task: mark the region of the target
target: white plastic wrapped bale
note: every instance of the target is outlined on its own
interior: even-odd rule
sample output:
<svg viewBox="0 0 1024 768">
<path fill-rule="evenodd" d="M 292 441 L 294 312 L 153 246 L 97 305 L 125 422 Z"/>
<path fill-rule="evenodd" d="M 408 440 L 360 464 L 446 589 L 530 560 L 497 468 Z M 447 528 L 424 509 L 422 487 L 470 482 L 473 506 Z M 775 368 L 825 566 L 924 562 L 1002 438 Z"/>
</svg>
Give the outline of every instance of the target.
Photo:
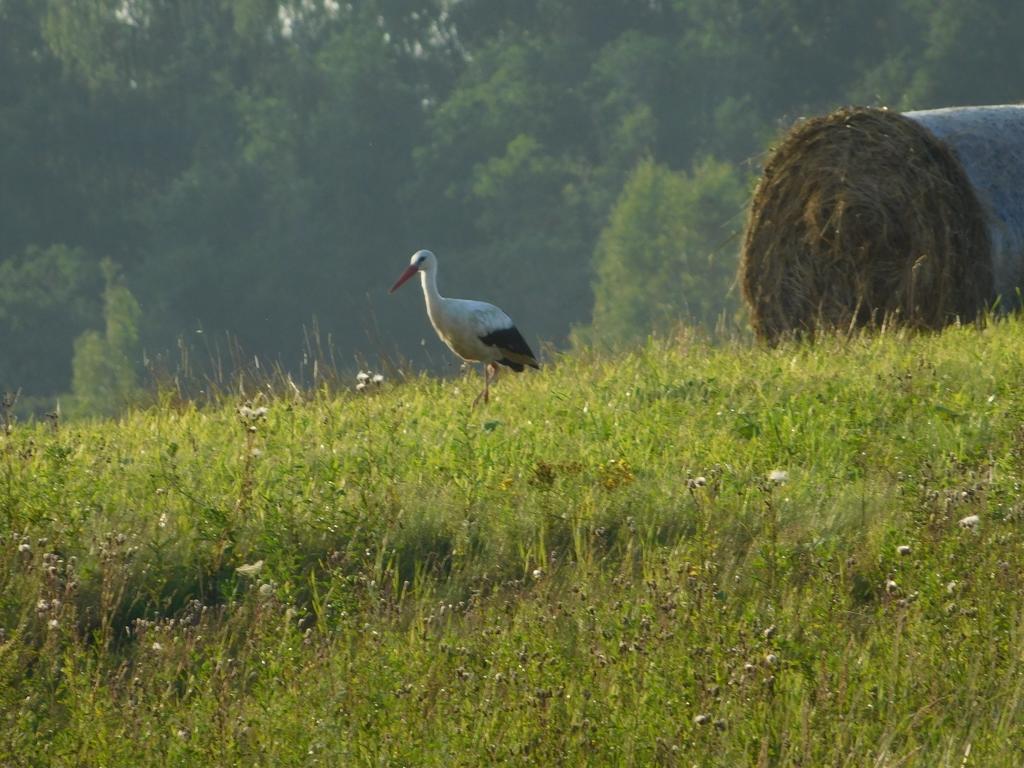
<svg viewBox="0 0 1024 768">
<path fill-rule="evenodd" d="M 985 214 L 990 240 L 993 289 L 1001 307 L 1016 308 L 1019 301 L 1018 289 L 1024 289 L 1024 105 L 1000 105 L 979 107 L 955 107 L 935 110 L 906 112 L 906 116 L 922 125 L 939 140 L 949 146 L 962 165 Z"/>
</svg>

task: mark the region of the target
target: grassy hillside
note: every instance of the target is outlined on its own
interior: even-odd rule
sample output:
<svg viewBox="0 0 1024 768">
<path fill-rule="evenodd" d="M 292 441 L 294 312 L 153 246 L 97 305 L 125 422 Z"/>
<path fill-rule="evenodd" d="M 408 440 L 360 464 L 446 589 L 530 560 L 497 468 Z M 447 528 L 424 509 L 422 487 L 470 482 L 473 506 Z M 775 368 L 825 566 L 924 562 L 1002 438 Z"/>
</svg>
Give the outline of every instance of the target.
<svg viewBox="0 0 1024 768">
<path fill-rule="evenodd" d="M 911 339 L 892 335 L 769 350 L 738 345 L 715 348 L 686 337 L 612 357 L 568 357 L 533 375 L 501 379 L 487 408 L 470 410 L 479 379 L 391 381 L 366 390 L 234 403 L 210 410 L 170 402 L 114 423 L 15 426 L 0 445 L 0 766 L 326 765 L 1015 766 L 1024 762 L 1024 507 L 1020 488 L 1024 471 L 1024 323 L 1012 321 Z"/>
</svg>

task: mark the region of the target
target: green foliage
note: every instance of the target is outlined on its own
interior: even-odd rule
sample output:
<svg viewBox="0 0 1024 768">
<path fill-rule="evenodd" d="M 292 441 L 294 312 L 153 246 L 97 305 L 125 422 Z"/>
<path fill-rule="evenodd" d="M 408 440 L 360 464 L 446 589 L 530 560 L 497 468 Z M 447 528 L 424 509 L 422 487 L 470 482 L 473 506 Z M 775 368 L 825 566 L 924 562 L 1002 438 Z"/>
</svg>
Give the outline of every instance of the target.
<svg viewBox="0 0 1024 768">
<path fill-rule="evenodd" d="M 325 390 L 206 409 L 168 403 L 109 422 L 16 426 L 0 446 L 0 756 L 24 765 L 286 765 L 677 764 L 746 766 L 946 764 L 1020 765 L 1024 706 L 1019 695 L 1024 597 L 1022 513 L 1024 322 L 1014 320 L 927 336 L 879 335 L 765 349 L 742 345 L 712 346 L 682 335 L 614 357 L 571 355 L 535 374 L 502 379 L 487 409 L 470 409 L 478 379 L 418 379 L 335 395 Z"/>
<path fill-rule="evenodd" d="M 681 319 L 710 326 L 738 311 L 738 298 L 731 289 L 736 271 L 738 247 L 738 230 L 748 191 L 732 166 L 709 158 L 700 163 L 691 175 L 672 171 L 648 159 L 641 162 L 631 175 L 611 213 L 608 226 L 602 233 L 595 259 L 597 272 L 593 327 L 583 335 L 615 342 L 625 342 L 652 330 L 668 330 Z"/>
<path fill-rule="evenodd" d="M 45 382 L 68 378 L 73 341 L 82 326 L 94 324 L 99 318 L 100 272 L 87 259 L 82 250 L 55 245 L 45 249 L 30 245 L 19 257 L 0 261 L 0 328 L 4 328 L 4 342 L 0 347 L 0 385 L 5 391 L 21 390 L 35 394 L 45 387 Z"/>
<path fill-rule="evenodd" d="M 141 392 L 138 381 L 138 370 L 141 364 L 141 348 L 139 340 L 138 326 L 141 316 L 141 308 L 129 290 L 119 283 L 114 265 L 109 260 L 102 263 L 106 285 L 103 295 L 105 330 L 103 334 L 92 330 L 84 332 L 75 342 L 72 364 L 72 396 L 67 402 L 67 413 L 72 416 L 113 416 L 139 399 Z"/>
</svg>

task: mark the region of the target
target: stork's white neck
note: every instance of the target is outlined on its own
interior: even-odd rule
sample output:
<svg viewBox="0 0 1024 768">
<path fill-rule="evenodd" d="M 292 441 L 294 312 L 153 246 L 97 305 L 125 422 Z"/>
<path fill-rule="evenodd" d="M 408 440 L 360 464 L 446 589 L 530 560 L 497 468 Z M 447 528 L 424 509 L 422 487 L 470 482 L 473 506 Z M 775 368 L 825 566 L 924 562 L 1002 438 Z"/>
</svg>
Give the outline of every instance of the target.
<svg viewBox="0 0 1024 768">
<path fill-rule="evenodd" d="M 437 286 L 436 265 L 432 269 L 420 270 L 420 276 L 426 304 L 429 315 L 433 318 L 437 316 L 441 309 L 443 298 L 439 293 Z"/>
</svg>

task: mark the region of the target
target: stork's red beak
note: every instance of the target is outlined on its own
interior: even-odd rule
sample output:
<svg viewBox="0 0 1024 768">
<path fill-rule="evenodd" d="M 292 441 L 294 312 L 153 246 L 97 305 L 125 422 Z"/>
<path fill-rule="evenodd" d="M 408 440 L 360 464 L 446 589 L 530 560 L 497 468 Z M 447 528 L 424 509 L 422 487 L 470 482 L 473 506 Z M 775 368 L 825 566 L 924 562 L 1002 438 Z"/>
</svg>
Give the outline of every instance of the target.
<svg viewBox="0 0 1024 768">
<path fill-rule="evenodd" d="M 410 265 L 400 276 L 391 288 L 390 287 L 389 293 L 393 293 L 395 291 L 415 274 L 417 273 L 418 267 L 414 265 Z"/>
</svg>

